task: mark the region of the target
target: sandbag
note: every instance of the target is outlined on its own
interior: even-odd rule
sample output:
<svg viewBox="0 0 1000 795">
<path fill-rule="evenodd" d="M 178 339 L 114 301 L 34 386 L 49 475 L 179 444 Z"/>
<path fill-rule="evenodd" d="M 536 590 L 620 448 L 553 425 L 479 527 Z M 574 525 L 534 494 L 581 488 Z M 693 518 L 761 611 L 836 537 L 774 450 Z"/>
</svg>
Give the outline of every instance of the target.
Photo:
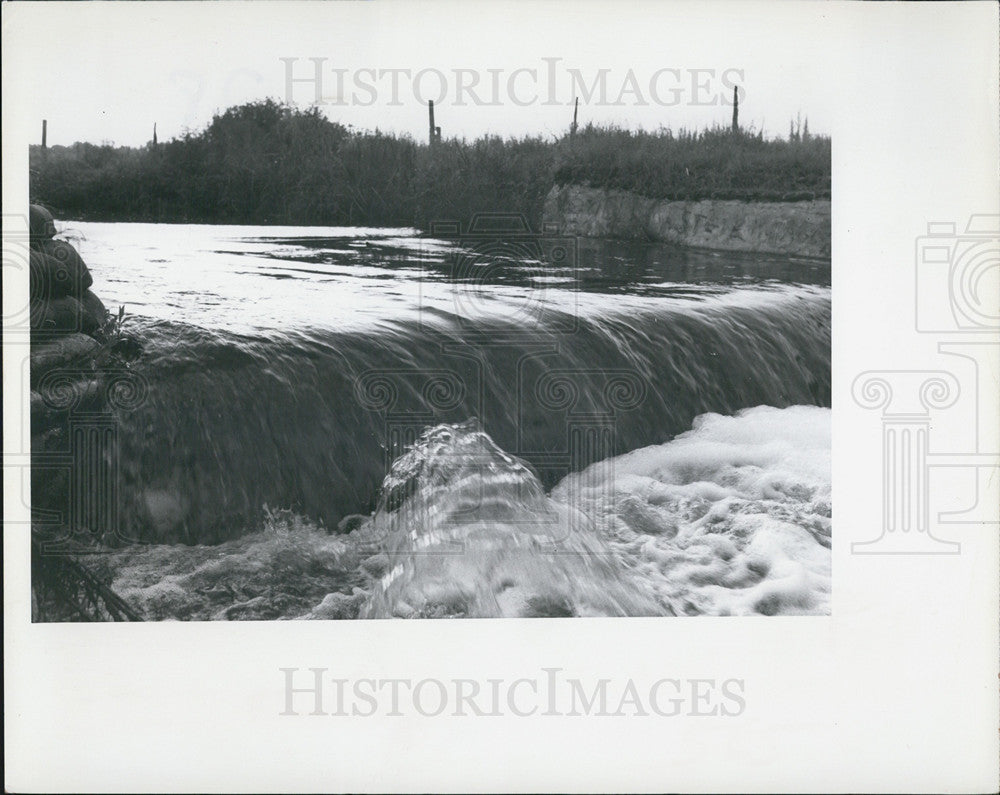
<svg viewBox="0 0 1000 795">
<path fill-rule="evenodd" d="M 68 267 L 73 275 L 79 279 L 80 289 L 78 295 L 93 285 L 93 279 L 85 263 L 75 248 L 69 243 L 62 240 L 50 239 L 41 242 L 41 248 L 44 253 Z"/>
<path fill-rule="evenodd" d="M 85 310 L 88 313 L 97 321 L 102 329 L 105 327 L 109 318 L 109 313 L 102 301 L 92 290 L 88 289 L 83 292 L 79 299 Z"/>
<path fill-rule="evenodd" d="M 75 279 L 69 267 L 49 256 L 39 249 L 31 249 L 30 255 L 29 294 L 31 301 L 35 302 L 48 300 L 72 294 L 77 288 L 79 283 L 79 277 Z"/>
<path fill-rule="evenodd" d="M 91 337 L 77 333 L 70 333 L 63 337 L 40 344 L 33 345 L 30 354 L 30 381 L 33 389 L 49 371 L 67 367 L 78 361 L 94 354 L 100 349 L 100 344 Z M 32 409 L 34 412 L 34 397 L 36 393 L 32 393 Z"/>
<path fill-rule="evenodd" d="M 40 302 L 33 302 L 31 306 L 30 323 L 32 329 L 44 333 L 60 333 L 81 332 L 90 336 L 100 330 L 103 324 L 86 309 L 79 299 L 69 296 L 63 296 L 58 298 Z"/>
<path fill-rule="evenodd" d="M 55 223 L 52 214 L 45 208 L 40 205 L 33 204 L 29 206 L 29 233 L 32 243 L 40 242 L 46 239 L 54 237 L 56 233 Z"/>
<path fill-rule="evenodd" d="M 31 300 L 51 299 L 69 295 L 79 297 L 93 284 L 93 279 L 86 265 L 73 247 L 64 241 L 50 240 L 42 241 L 30 251 L 30 264 L 29 289 Z"/>
</svg>

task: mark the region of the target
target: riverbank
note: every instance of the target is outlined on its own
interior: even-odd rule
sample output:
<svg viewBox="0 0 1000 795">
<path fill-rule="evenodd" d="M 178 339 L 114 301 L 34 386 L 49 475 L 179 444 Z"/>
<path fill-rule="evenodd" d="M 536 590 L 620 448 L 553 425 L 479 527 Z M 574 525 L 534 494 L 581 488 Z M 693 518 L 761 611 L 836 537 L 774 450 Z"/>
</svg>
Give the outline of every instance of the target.
<svg viewBox="0 0 1000 795">
<path fill-rule="evenodd" d="M 465 227 L 477 213 L 515 213 L 525 216 L 533 228 L 539 228 L 546 198 L 555 185 L 586 185 L 664 200 L 740 199 L 757 202 L 831 197 L 831 139 L 795 131 L 786 139 L 765 138 L 760 132 L 719 127 L 697 130 L 638 131 L 586 124 L 567 135 L 534 134 L 516 138 L 487 135 L 471 140 L 445 135 L 431 143 L 407 135 L 350 128 L 314 109 L 304 111 L 268 100 L 234 107 L 216 115 L 206 128 L 173 140 L 132 147 L 76 143 L 69 146 L 29 147 L 30 196 L 64 219 L 153 223 L 430 228 L 437 221 L 460 221 Z"/>
<path fill-rule="evenodd" d="M 831 255 L 831 202 L 827 200 L 784 202 L 751 202 L 728 200 L 675 201 L 653 199 L 626 191 L 598 189 L 579 185 L 553 186 L 546 198 L 543 215 L 544 224 L 554 224 L 562 234 L 627 239 L 646 239 L 691 247 L 750 253 L 773 254 L 828 260 Z"/>
</svg>

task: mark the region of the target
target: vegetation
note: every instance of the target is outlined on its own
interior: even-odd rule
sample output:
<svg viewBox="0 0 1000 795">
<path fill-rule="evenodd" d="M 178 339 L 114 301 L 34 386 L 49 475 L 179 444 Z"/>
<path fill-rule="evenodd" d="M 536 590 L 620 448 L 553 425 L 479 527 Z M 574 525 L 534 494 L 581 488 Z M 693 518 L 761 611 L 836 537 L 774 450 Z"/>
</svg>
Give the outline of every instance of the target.
<svg viewBox="0 0 1000 795">
<path fill-rule="evenodd" d="M 790 201 L 831 197 L 831 139 L 798 134 L 789 140 L 765 140 L 761 134 L 738 133 L 719 127 L 699 132 L 662 130 L 655 133 L 630 131 L 625 129 L 586 127 L 560 149 L 554 180 L 558 184 L 585 184 L 599 188 L 626 190 L 657 199 L 738 199 L 764 201 Z"/>
<path fill-rule="evenodd" d="M 830 196 L 830 140 L 797 133 L 787 141 L 766 140 L 759 134 L 716 129 L 700 132 L 641 132 L 589 126 L 559 140 L 487 136 L 476 140 L 441 140 L 432 145 L 405 136 L 354 130 L 327 119 L 318 109 L 298 110 L 267 100 L 229 109 L 214 118 L 204 131 L 188 133 L 169 142 L 137 148 L 78 143 L 68 147 L 30 148 L 31 200 L 48 205 L 58 217 L 97 220 L 268 224 L 304 224 L 426 227 L 431 220 L 463 220 L 480 211 L 521 212 L 537 226 L 546 194 L 554 184 L 575 183 L 634 191 L 655 198 L 737 198 L 767 200 Z"/>
</svg>

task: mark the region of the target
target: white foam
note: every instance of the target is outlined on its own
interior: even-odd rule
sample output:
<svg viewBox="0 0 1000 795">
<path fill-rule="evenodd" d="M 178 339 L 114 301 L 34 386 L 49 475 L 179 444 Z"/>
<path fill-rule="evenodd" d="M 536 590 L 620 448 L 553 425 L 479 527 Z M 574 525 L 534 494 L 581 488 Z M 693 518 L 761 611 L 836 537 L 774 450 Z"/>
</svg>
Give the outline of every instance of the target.
<svg viewBox="0 0 1000 795">
<path fill-rule="evenodd" d="M 735 416 L 703 415 L 695 421 L 693 429 L 668 443 L 644 448 L 594 465 L 565 479 L 553 492 L 553 498 L 574 504 L 594 518 L 624 565 L 640 575 L 675 613 L 740 614 L 825 614 L 829 612 L 831 507 L 830 496 L 830 409 L 796 405 L 782 410 L 766 406 L 743 410 Z"/>
</svg>

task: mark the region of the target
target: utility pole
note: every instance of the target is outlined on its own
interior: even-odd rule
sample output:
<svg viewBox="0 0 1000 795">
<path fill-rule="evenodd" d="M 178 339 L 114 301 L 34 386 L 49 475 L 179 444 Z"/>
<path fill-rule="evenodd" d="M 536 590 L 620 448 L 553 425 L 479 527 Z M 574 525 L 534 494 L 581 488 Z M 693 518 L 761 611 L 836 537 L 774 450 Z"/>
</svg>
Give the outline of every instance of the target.
<svg viewBox="0 0 1000 795">
<path fill-rule="evenodd" d="M 42 122 L 42 138 L 41 145 L 44 150 L 47 146 L 47 120 L 43 119 Z"/>
<path fill-rule="evenodd" d="M 738 116 L 739 105 L 738 104 L 738 88 L 734 86 L 733 93 L 733 105 L 732 128 L 732 133 L 736 135 L 739 131 Z"/>
<path fill-rule="evenodd" d="M 154 126 L 152 140 L 153 147 L 156 147 L 158 142 L 157 139 L 157 126 L 155 122 L 154 121 Z"/>
<path fill-rule="evenodd" d="M 432 146 L 440 140 L 441 136 L 441 129 L 439 126 L 435 126 L 434 105 L 433 99 L 428 102 L 429 118 L 429 142 Z"/>
<path fill-rule="evenodd" d="M 570 132 L 571 137 L 576 135 L 578 124 L 578 112 L 579 98 L 575 97 L 574 108 L 573 120 L 571 125 Z"/>
</svg>

